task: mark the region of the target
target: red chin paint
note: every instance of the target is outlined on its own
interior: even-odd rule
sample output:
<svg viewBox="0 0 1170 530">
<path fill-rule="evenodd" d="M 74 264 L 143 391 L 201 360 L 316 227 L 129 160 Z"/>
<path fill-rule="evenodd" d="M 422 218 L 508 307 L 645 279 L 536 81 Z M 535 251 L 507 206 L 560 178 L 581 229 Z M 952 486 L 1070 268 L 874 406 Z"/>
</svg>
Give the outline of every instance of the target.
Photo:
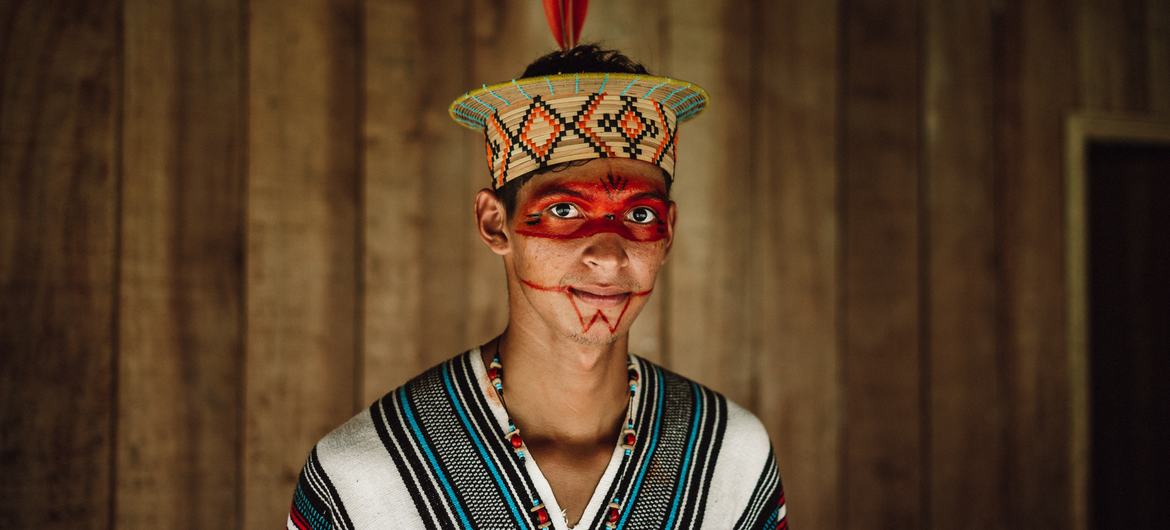
<svg viewBox="0 0 1170 530">
<path fill-rule="evenodd" d="M 559 292 L 565 295 L 578 318 L 583 333 L 588 333 L 593 326 L 599 321 L 603 322 L 611 334 L 615 334 L 633 298 L 648 296 L 653 289 L 639 292 L 630 292 L 613 321 L 599 308 L 587 321 L 570 286 L 544 286 L 524 279 L 520 281 L 532 289 L 549 292 Z"/>
<path fill-rule="evenodd" d="M 640 180 L 632 181 L 624 177 L 611 174 L 594 183 L 584 182 L 553 183 L 537 190 L 521 205 L 514 229 L 516 233 L 530 237 L 567 240 L 588 237 L 601 233 L 614 233 L 630 241 L 649 242 L 661 240 L 667 236 L 666 217 L 669 205 L 662 188 Z M 555 215 L 550 207 L 562 203 L 571 204 L 576 210 L 568 218 Z M 640 224 L 629 217 L 643 207 L 653 213 L 654 219 Z"/>
</svg>

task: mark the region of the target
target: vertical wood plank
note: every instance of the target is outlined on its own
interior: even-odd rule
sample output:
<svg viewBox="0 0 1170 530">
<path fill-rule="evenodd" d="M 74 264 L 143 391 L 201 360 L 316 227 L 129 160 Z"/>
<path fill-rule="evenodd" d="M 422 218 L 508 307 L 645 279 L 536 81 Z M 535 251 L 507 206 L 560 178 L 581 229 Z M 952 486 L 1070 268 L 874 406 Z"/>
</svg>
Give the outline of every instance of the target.
<svg viewBox="0 0 1170 530">
<path fill-rule="evenodd" d="M 359 324 L 355 271 L 361 266 L 356 252 L 358 175 L 358 99 L 361 92 L 357 40 L 359 29 L 357 2 L 314 0 L 278 1 L 258 0 L 250 3 L 248 35 L 249 49 L 247 235 L 247 307 L 244 451 L 244 528 L 276 527 L 285 518 L 297 474 L 312 444 L 354 412 L 356 332 Z"/>
<path fill-rule="evenodd" d="M 678 218 L 670 264 L 664 290 L 667 315 L 665 358 L 672 369 L 703 383 L 748 408 L 753 406 L 751 361 L 746 360 L 752 344 L 749 295 L 757 288 L 750 276 L 750 262 L 743 257 L 751 255 L 753 229 L 743 222 L 753 193 L 748 184 L 751 177 L 750 125 L 752 73 L 751 68 L 752 11 L 737 3 L 687 0 L 670 2 L 668 10 L 669 57 L 662 72 L 672 77 L 694 82 L 708 90 L 713 102 L 696 120 L 679 125 L 678 163 L 672 195 L 678 204 Z"/>
<path fill-rule="evenodd" d="M 739 221 L 765 227 L 755 232 L 752 252 L 744 257 L 753 263 L 753 338 L 748 355 L 755 355 L 756 411 L 772 436 L 792 511 L 789 518 L 794 528 L 841 528 L 841 386 L 838 305 L 839 286 L 838 149 L 839 18 L 836 3 L 787 0 L 778 2 L 760 2 L 761 12 L 757 16 L 757 77 L 753 94 L 757 102 L 753 132 L 752 218 Z M 729 179 L 727 186 L 740 185 Z"/>
<path fill-rule="evenodd" d="M 844 352 L 845 410 L 844 464 L 846 468 L 844 528 L 915 528 L 923 526 L 923 433 L 920 298 L 921 258 L 920 254 L 921 220 L 919 161 L 919 47 L 918 4 L 913 0 L 859 0 L 847 2 L 843 9 L 845 31 L 843 165 Z"/>
<path fill-rule="evenodd" d="M 363 404 L 368 403 L 430 366 L 471 346 L 461 324 L 468 320 L 468 273 L 474 227 L 471 209 L 473 196 L 465 188 L 467 159 L 481 137 L 459 127 L 446 114 L 451 99 L 471 87 L 466 78 L 467 33 L 445 29 L 467 27 L 467 9 L 460 3 L 427 4 L 413 1 L 370 0 L 365 4 L 365 77 L 364 156 L 366 172 L 364 224 L 364 314 Z"/>
<path fill-rule="evenodd" d="M 590 4 L 587 21 L 582 31 L 581 43 L 597 42 L 604 48 L 620 50 L 624 54 L 647 67 L 650 72 L 656 75 L 670 75 L 661 69 L 671 52 L 668 46 L 668 30 L 664 13 L 669 3 L 664 0 L 644 0 L 637 2 L 611 2 Z M 544 30 L 550 45 L 554 42 L 545 25 Z"/>
<path fill-rule="evenodd" d="M 468 25 L 471 29 L 466 79 L 470 84 L 451 95 L 451 99 L 474 87 L 519 78 L 527 64 L 537 57 L 555 49 L 540 4 L 525 0 L 467 0 L 469 4 Z M 467 270 L 467 293 L 465 297 L 469 312 L 464 328 L 468 340 L 475 345 L 500 333 L 506 326 L 508 313 L 506 280 L 501 258 L 490 251 L 479 239 L 474 229 L 473 203 L 474 193 L 483 188 L 490 188 L 491 181 L 486 168 L 482 135 L 463 130 L 456 132 L 462 143 L 470 149 L 470 155 L 464 158 L 464 191 L 457 206 L 465 216 L 467 228 L 461 228 L 461 243 L 470 249 Z M 584 32 L 587 36 L 591 22 L 587 22 Z M 592 6 L 590 17 L 594 16 L 597 6 Z"/>
<path fill-rule="evenodd" d="M 0 4 L 0 100 L 0 430 L 0 522 L 10 528 L 102 528 L 110 526 L 114 343 L 118 189 L 119 37 L 120 4 L 114 2 L 47 2 Z"/>
<path fill-rule="evenodd" d="M 1146 0 L 1077 0 L 1076 43 L 1078 47 L 1079 86 L 1081 91 L 1081 102 L 1084 107 L 1096 110 L 1127 112 L 1142 112 L 1148 108 L 1147 79 Z M 1165 0 L 1152 0 L 1157 3 Z"/>
<path fill-rule="evenodd" d="M 987 0 L 930 0 L 925 7 L 925 68 L 923 170 L 927 182 L 925 230 L 927 295 L 925 308 L 929 325 L 926 336 L 929 368 L 928 455 L 930 506 L 924 506 L 927 528 L 988 528 L 1002 524 L 1000 463 L 1004 455 L 1001 440 L 1000 368 L 996 354 L 996 294 L 993 149 L 993 52 L 991 3 Z"/>
<path fill-rule="evenodd" d="M 243 192 L 242 16 L 239 1 L 132 0 L 125 2 L 122 239 L 119 324 L 118 411 L 116 522 L 119 527 L 145 528 L 212 527 L 238 522 L 242 338 Z"/>
<path fill-rule="evenodd" d="M 1003 401 L 1012 405 L 1004 419 L 1005 457 L 1001 489 L 1006 506 L 1004 526 L 1016 528 L 1065 528 L 1070 524 L 1069 452 L 1070 424 L 1068 416 L 1069 378 L 1063 308 L 1065 297 L 1062 141 L 1065 115 L 1077 104 L 1077 78 L 1072 6 L 1056 0 L 1003 4 L 996 35 L 996 117 L 995 131 L 997 246 L 1000 250 L 997 306 L 1000 361 L 1004 374 Z"/>
<path fill-rule="evenodd" d="M 1149 81 L 1149 110 L 1163 115 L 1170 115 L 1170 2 L 1147 0 L 1146 33 L 1148 48 L 1147 76 Z"/>
</svg>

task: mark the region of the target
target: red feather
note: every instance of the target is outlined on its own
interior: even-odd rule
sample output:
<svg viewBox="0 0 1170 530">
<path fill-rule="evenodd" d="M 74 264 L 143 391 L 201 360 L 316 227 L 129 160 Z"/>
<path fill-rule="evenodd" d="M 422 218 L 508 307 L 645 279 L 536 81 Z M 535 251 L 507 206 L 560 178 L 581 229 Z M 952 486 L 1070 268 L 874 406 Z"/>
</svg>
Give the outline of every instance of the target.
<svg viewBox="0 0 1170 530">
<path fill-rule="evenodd" d="M 543 0 L 543 5 L 552 36 L 562 50 L 567 50 L 577 45 L 587 12 L 588 0 Z"/>
</svg>

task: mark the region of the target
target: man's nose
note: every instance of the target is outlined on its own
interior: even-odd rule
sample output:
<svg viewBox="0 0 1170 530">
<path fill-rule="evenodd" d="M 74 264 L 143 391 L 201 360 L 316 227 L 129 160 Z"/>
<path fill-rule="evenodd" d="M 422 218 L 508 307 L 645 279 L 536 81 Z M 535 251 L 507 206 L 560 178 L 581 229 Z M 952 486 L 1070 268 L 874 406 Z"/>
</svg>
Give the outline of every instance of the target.
<svg viewBox="0 0 1170 530">
<path fill-rule="evenodd" d="M 629 265 L 629 259 L 625 249 L 625 241 L 620 235 L 612 233 L 599 233 L 589 238 L 588 243 L 583 253 L 583 261 L 591 267 L 618 269 Z"/>
</svg>

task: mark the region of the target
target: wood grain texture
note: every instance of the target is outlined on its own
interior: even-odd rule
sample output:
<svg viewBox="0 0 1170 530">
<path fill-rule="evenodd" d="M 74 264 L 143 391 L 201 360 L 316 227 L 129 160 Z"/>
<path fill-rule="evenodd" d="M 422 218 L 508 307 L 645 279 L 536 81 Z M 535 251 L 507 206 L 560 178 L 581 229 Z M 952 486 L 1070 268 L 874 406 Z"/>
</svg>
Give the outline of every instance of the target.
<svg viewBox="0 0 1170 530">
<path fill-rule="evenodd" d="M 843 281 L 844 385 L 846 422 L 843 463 L 846 470 L 844 528 L 914 528 L 923 526 L 923 440 L 921 332 L 920 302 L 922 215 L 919 166 L 920 109 L 918 8 L 914 0 L 884 1 L 864 0 L 846 2 L 842 11 L 845 36 L 843 157 Z"/>
<path fill-rule="evenodd" d="M 122 233 L 119 334 L 116 524 L 120 527 L 141 528 L 215 527 L 238 522 L 240 491 L 239 466 L 243 344 L 243 99 L 242 14 L 237 1 L 132 0 L 125 3 Z"/>
<path fill-rule="evenodd" d="M 713 103 L 695 119 L 679 126 L 678 165 L 672 196 L 679 206 L 675 237 L 665 289 L 666 331 L 668 366 L 727 395 L 729 399 L 749 407 L 753 402 L 752 389 L 750 295 L 757 287 L 750 276 L 751 226 L 741 221 L 750 207 L 751 143 L 743 139 L 750 133 L 751 100 L 744 96 L 751 89 L 751 11 L 736 5 L 689 0 L 671 2 L 666 13 L 671 54 L 663 70 L 673 77 L 698 83 L 708 91 Z"/>
<path fill-rule="evenodd" d="M 430 366 L 472 345 L 462 327 L 469 317 L 468 292 L 470 254 L 476 250 L 471 244 L 475 228 L 470 214 L 473 196 L 464 186 L 467 157 L 482 150 L 478 136 L 453 124 L 446 112 L 451 99 L 471 87 L 464 70 L 468 51 L 464 34 L 444 32 L 441 28 L 464 26 L 467 10 L 459 4 L 427 4 L 414 1 L 369 1 L 365 7 L 365 34 L 364 197 L 364 314 L 363 401 L 365 405 Z"/>
<path fill-rule="evenodd" d="M 1080 98 L 1082 106 L 1097 110 L 1126 112 L 1139 112 L 1147 109 L 1149 100 L 1147 76 L 1147 65 L 1146 0 L 1077 0 L 1076 7 L 1075 45 L 1077 45 Z M 1151 0 L 1158 3 L 1164 0 Z"/>
<path fill-rule="evenodd" d="M 925 528 L 992 528 L 1002 523 L 1003 501 L 999 493 L 1001 478 L 999 463 L 1004 455 L 1000 426 L 1002 421 L 1001 372 L 996 347 L 995 198 L 993 152 L 993 54 L 991 2 L 985 0 L 929 0 L 925 5 L 923 172 L 926 180 L 925 279 L 928 285 L 925 306 L 929 408 L 925 419 L 930 440 L 926 447 L 930 505 L 924 506 Z"/>
<path fill-rule="evenodd" d="M 355 412 L 358 311 L 357 271 L 358 137 L 359 96 L 358 49 L 359 22 L 355 1 L 301 0 L 286 2 L 252 1 L 249 12 L 248 153 L 246 297 L 247 302 L 244 452 L 244 528 L 280 526 L 287 513 L 296 477 L 312 444 Z"/>
<path fill-rule="evenodd" d="M 469 0 L 467 24 L 470 28 L 466 69 L 468 85 L 451 95 L 451 99 L 474 87 L 520 77 L 526 65 L 538 56 L 553 50 L 556 46 L 549 32 L 543 11 L 538 4 L 524 0 Z M 484 153 L 483 134 L 456 128 L 461 146 L 471 150 L 464 160 L 462 185 L 464 190 L 455 206 L 464 217 L 467 228 L 460 228 L 459 239 L 453 239 L 452 243 L 466 246 L 469 250 L 467 267 L 462 273 L 466 279 L 467 291 L 463 296 L 469 313 L 463 327 L 470 344 L 481 343 L 502 332 L 507 323 L 508 312 L 506 281 L 502 258 L 490 251 L 479 238 L 474 228 L 473 199 L 477 191 L 491 186 Z M 582 37 L 589 38 L 590 22 L 586 22 Z M 592 6 L 590 18 L 596 15 L 597 6 Z M 449 119 L 446 126 L 454 125 Z"/>
<path fill-rule="evenodd" d="M 1147 0 L 1146 4 L 1147 10 L 1145 31 L 1148 48 L 1147 56 L 1147 74 L 1149 82 L 1149 87 L 1147 92 L 1149 96 L 1149 110 L 1160 115 L 1170 115 L 1170 2 Z"/>
<path fill-rule="evenodd" d="M 0 3 L 0 106 L 0 477 L 0 524 L 9 528 L 104 528 L 110 524 L 113 433 L 115 286 L 117 246 L 119 69 L 118 47 L 120 7 L 116 2 L 51 2 Z"/>
<path fill-rule="evenodd" d="M 751 222 L 761 227 L 753 235 L 751 279 L 759 285 L 752 293 L 753 339 L 748 353 L 754 360 L 755 409 L 771 435 L 792 510 L 789 519 L 794 528 L 840 528 L 842 404 L 838 307 L 839 283 L 838 163 L 837 159 L 839 56 L 838 12 L 835 4 L 789 0 L 763 3 L 756 17 L 757 35 L 753 158 Z"/>
<path fill-rule="evenodd" d="M 749 351 L 755 360 L 756 411 L 771 435 L 792 510 L 789 519 L 794 528 L 841 528 L 841 388 L 839 323 L 838 319 L 840 235 L 837 145 L 839 96 L 839 12 L 834 3 L 787 1 L 761 2 L 761 11 L 756 15 L 757 31 L 756 118 L 753 122 L 753 154 L 751 222 L 761 227 L 753 236 L 752 277 L 760 287 L 752 292 L 753 341 Z"/>
<path fill-rule="evenodd" d="M 1073 30 L 1074 14 L 1066 2 L 1049 1 L 1004 5 L 996 32 L 996 217 L 1000 283 L 997 307 L 1000 360 L 1004 375 L 1003 400 L 1011 405 L 1003 421 L 1005 454 L 1001 491 L 1006 507 L 1003 525 L 1016 528 L 1066 528 L 1072 503 L 1069 485 L 1069 392 L 1063 305 L 1065 300 L 1063 222 L 1063 130 L 1065 116 L 1077 103 L 1076 49 Z"/>
</svg>

